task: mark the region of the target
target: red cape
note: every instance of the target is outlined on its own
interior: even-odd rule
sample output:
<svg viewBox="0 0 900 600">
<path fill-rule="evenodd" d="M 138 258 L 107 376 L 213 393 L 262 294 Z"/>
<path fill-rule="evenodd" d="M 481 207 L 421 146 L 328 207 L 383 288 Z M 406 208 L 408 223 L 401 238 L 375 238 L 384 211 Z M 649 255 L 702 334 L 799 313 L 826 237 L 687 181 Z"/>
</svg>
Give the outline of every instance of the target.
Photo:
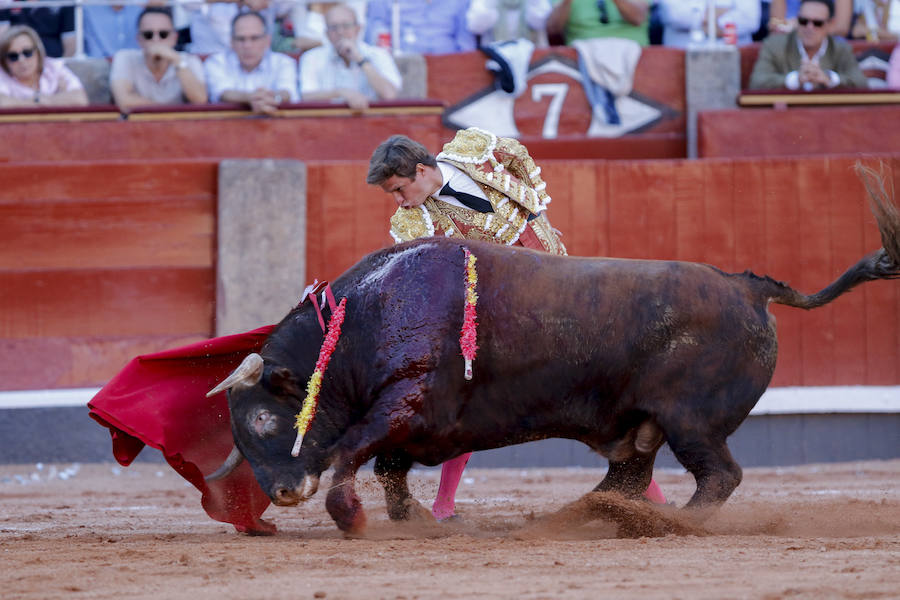
<svg viewBox="0 0 900 600">
<path fill-rule="evenodd" d="M 171 467 L 202 492 L 202 507 L 212 519 L 233 524 L 238 531 L 255 534 L 275 533 L 275 526 L 259 518 L 269 505 L 269 499 L 260 488 L 246 462 L 224 479 L 207 483 L 203 478 L 221 465 L 233 446 L 228 405 L 225 392 L 206 399 L 206 393 L 231 373 L 250 352 L 258 352 L 274 326 L 266 326 L 249 332 L 217 338 L 162 352 L 136 357 L 88 402 L 91 417 L 111 431 L 113 456 L 122 466 L 128 466 L 146 445 L 159 449 Z"/>
</svg>

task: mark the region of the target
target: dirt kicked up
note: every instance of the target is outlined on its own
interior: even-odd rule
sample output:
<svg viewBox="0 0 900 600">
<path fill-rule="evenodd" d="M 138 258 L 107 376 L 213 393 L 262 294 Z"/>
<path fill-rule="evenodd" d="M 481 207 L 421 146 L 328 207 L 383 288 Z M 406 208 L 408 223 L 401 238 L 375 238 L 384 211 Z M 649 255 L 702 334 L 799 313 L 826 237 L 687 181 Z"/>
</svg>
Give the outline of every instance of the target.
<svg viewBox="0 0 900 600">
<path fill-rule="evenodd" d="M 91 598 L 244 599 L 349 598 L 895 598 L 900 597 L 900 460 L 766 469 L 745 469 L 744 480 L 727 504 L 699 530 L 688 529 L 669 511 L 658 517 L 633 511 L 603 496 L 581 497 L 602 479 L 602 469 L 467 470 L 458 498 L 459 521 L 397 525 L 387 520 L 382 493 L 370 471 L 362 473 L 359 490 L 370 521 L 366 539 L 344 539 L 326 513 L 322 491 L 305 506 L 269 509 L 264 517 L 275 522 L 281 532 L 273 537 L 248 537 L 206 517 L 199 505 L 199 494 L 165 465 L 143 463 L 125 469 L 112 465 L 0 465 L 0 597 L 13 599 Z M 688 473 L 658 470 L 655 477 L 671 500 L 683 506 L 695 487 Z M 410 489 L 423 504 L 434 498 L 439 470 L 413 470 Z M 598 514 L 617 515 L 624 509 L 625 534 L 657 533 L 660 525 L 676 532 L 659 537 L 618 538 L 619 526 L 592 518 Z"/>
</svg>

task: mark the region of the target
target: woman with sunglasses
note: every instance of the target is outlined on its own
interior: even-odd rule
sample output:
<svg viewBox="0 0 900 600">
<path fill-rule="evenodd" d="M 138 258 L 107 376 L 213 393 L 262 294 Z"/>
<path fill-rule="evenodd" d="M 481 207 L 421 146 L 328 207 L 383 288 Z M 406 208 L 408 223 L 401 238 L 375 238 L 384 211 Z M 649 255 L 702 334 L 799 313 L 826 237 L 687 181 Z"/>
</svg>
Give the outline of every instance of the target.
<svg viewBox="0 0 900 600">
<path fill-rule="evenodd" d="M 0 37 L 0 107 L 65 106 L 88 104 L 88 97 L 81 82 L 73 72 L 65 66 L 62 59 L 51 58 L 47 57 L 44 47 L 36 31 L 28 26 L 21 25 L 10 27 Z"/>
</svg>

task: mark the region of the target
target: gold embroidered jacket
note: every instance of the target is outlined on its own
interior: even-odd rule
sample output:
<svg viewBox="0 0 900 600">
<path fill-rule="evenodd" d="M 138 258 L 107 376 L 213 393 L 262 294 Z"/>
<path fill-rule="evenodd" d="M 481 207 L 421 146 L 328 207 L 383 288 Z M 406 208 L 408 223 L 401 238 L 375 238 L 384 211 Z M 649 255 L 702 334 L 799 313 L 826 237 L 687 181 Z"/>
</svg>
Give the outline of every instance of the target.
<svg viewBox="0 0 900 600">
<path fill-rule="evenodd" d="M 495 212 L 482 213 L 466 208 L 458 207 L 429 197 L 423 205 L 412 209 L 399 208 L 391 219 L 391 234 L 397 243 L 438 234 L 450 237 L 477 239 L 510 245 L 518 243 L 528 246 L 521 237 L 530 238 L 525 228 L 530 228 L 539 241 L 544 250 L 556 254 L 566 254 L 565 249 L 543 213 L 552 199 L 546 192 L 546 186 L 540 175 L 541 171 L 522 144 L 512 138 L 498 138 L 489 132 L 473 127 L 458 132 L 436 157 L 438 161 L 449 163 L 463 171 L 481 187 Z M 526 220 L 532 214 L 541 215 L 531 221 Z"/>
</svg>

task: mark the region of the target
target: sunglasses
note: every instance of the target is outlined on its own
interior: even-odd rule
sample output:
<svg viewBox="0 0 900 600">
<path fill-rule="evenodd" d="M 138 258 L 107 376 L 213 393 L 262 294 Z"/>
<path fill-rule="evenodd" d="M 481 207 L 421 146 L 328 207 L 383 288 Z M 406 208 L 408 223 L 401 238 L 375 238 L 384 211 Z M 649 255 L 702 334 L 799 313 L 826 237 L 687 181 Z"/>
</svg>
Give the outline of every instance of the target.
<svg viewBox="0 0 900 600">
<path fill-rule="evenodd" d="M 820 28 L 824 26 L 826 22 L 825 20 L 817 19 L 811 19 L 804 17 L 797 16 L 797 20 L 798 24 L 802 27 L 804 27 L 811 23 L 815 28 Z"/>
<path fill-rule="evenodd" d="M 143 38 L 148 41 L 154 39 L 154 36 L 158 36 L 162 40 L 166 40 L 172 32 L 171 30 L 162 30 L 158 31 L 148 30 L 144 30 L 140 32 L 140 33 Z"/>
<path fill-rule="evenodd" d="M 599 12 L 599 19 L 600 23 L 605 24 L 609 24 L 609 16 L 605 0 L 598 0 L 597 4 Z"/>
<path fill-rule="evenodd" d="M 33 46 L 32 48 L 23 50 L 19 52 L 6 52 L 6 58 L 8 62 L 16 62 L 19 60 L 20 56 L 25 59 L 31 58 L 34 54 L 36 49 Z"/>
</svg>

